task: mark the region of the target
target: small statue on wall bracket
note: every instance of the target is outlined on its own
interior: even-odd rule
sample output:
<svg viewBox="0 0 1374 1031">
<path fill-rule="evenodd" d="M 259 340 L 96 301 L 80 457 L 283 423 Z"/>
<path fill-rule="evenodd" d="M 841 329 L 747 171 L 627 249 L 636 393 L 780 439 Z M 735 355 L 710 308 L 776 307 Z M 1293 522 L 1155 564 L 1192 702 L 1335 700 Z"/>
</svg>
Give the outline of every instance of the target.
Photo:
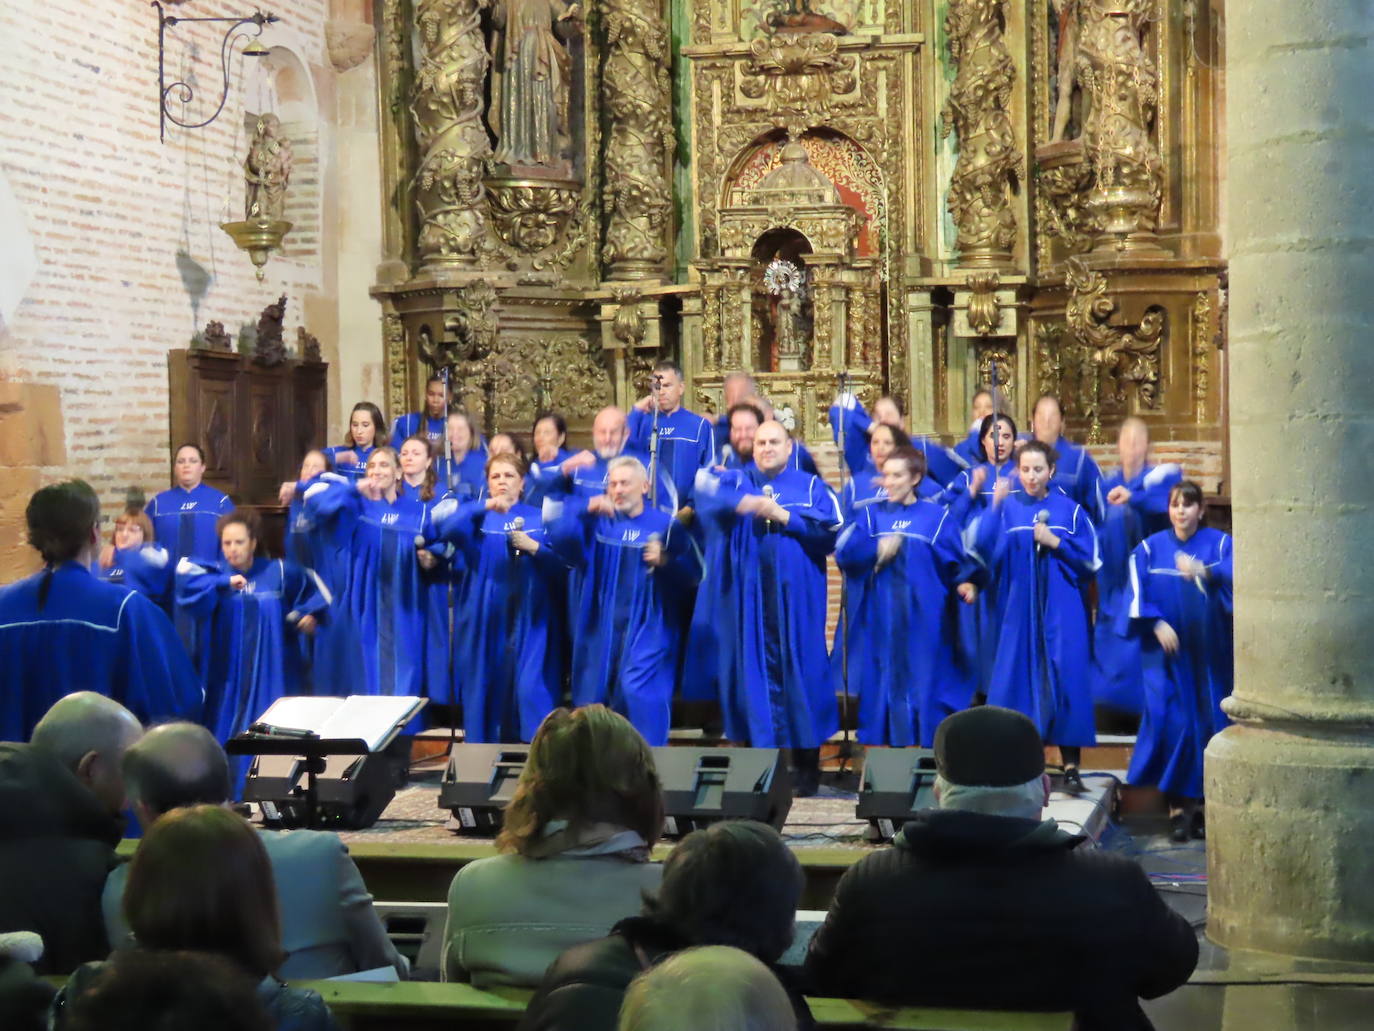
<svg viewBox="0 0 1374 1031">
<path fill-rule="evenodd" d="M 256 343 L 253 355 L 253 363 L 266 367 L 273 367 L 286 361 L 287 355 L 283 337 L 283 325 L 287 299 L 287 295 L 282 295 L 279 299 L 264 308 L 258 320 Z"/>
<path fill-rule="evenodd" d="M 271 222 L 284 218 L 285 196 L 291 173 L 293 157 L 290 141 L 282 136 L 279 117 L 271 113 L 258 116 L 248 154 L 243 163 L 246 187 L 245 202 L 245 219 Z"/>
<path fill-rule="evenodd" d="M 765 36 L 806 34 L 811 33 L 829 33 L 835 35 L 848 35 L 848 27 L 828 16 L 812 10 L 811 0 L 761 0 L 755 11 L 760 30 Z"/>
</svg>

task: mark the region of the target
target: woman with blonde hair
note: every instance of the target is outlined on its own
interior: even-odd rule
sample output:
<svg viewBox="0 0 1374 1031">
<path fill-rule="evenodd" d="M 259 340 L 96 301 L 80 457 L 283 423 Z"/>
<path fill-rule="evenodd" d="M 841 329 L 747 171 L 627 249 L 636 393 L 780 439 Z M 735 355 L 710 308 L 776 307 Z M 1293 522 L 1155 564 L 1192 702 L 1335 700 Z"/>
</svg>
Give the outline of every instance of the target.
<svg viewBox="0 0 1374 1031">
<path fill-rule="evenodd" d="M 502 854 L 469 863 L 457 873 L 450 888 L 442 970 L 446 980 L 469 980 L 479 987 L 496 984 L 538 986 L 547 967 L 562 951 L 574 945 L 604 937 L 619 920 L 639 912 L 644 892 L 658 888 L 662 868 L 650 862 L 650 851 L 661 832 L 664 818 L 661 787 L 649 745 L 627 720 L 600 704 L 571 710 L 556 708 L 539 726 L 511 801 L 507 804 L 497 846 Z"/>
</svg>

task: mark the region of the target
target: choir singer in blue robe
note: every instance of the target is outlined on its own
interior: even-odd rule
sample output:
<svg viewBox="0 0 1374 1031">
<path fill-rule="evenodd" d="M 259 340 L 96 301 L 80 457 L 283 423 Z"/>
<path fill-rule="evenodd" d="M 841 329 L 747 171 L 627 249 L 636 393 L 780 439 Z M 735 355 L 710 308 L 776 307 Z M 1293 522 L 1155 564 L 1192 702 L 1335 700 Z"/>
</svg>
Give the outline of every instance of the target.
<svg viewBox="0 0 1374 1031">
<path fill-rule="evenodd" d="M 221 742 L 243 731 L 280 697 L 303 693 L 302 664 L 297 634 L 312 635 L 333 599 L 321 579 L 296 564 L 257 555 L 261 523 L 253 511 L 235 510 L 218 521 L 223 562 L 183 560 L 176 571 L 178 602 L 198 616 L 207 628 L 206 644 L 202 650 L 201 671 L 206 690 L 205 723 Z M 238 763 L 240 779 L 247 763 Z"/>
<path fill-rule="evenodd" d="M 1093 698 L 1107 712 L 1141 714 L 1143 702 L 1139 640 L 1135 635 L 1121 636 L 1116 631 L 1121 614 L 1127 607 L 1131 596 L 1128 572 L 1133 550 L 1144 538 L 1167 528 L 1170 491 L 1182 478 L 1182 470 L 1175 464 L 1147 465 L 1150 441 L 1147 425 L 1136 416 L 1124 420 L 1118 437 L 1119 470 L 1103 480 L 1105 507 L 1099 530 L 1102 566 L 1098 573 L 1098 610 L 1094 630 Z"/>
<path fill-rule="evenodd" d="M 35 724 L 55 701 L 78 687 L 107 695 L 127 707 L 144 723 L 172 719 L 200 719 L 203 694 L 193 667 L 166 614 L 149 599 L 125 586 L 99 581 L 90 571 L 100 547 L 98 498 L 86 482 L 75 480 L 43 487 L 32 496 L 25 511 L 29 542 L 43 558 L 43 571 L 0 589 L 0 741 L 27 741 Z"/>
<path fill-rule="evenodd" d="M 426 438 L 434 452 L 442 451 L 448 403 L 446 382 L 442 376 L 432 376 L 426 381 L 424 410 L 406 413 L 396 418 L 392 428 L 391 445 L 399 451 L 405 440 L 412 435 L 420 434 Z"/>
<path fill-rule="evenodd" d="M 169 606 L 174 568 L 169 552 L 155 542 L 155 532 L 141 502 L 132 499 L 115 519 L 110 544 L 101 550 L 97 574 L 100 579 L 132 588 L 165 608 Z"/>
<path fill-rule="evenodd" d="M 864 744 L 931 747 L 936 727 L 945 717 L 970 705 L 975 680 L 961 664 L 955 644 L 959 603 L 973 604 L 978 589 L 970 579 L 972 563 L 965 554 L 957 517 L 936 501 L 917 497 L 917 485 L 924 474 L 924 455 L 912 448 L 897 449 L 883 465 L 887 499 L 865 506 L 839 536 L 835 560 L 845 575 L 868 582 L 849 628 L 847 655 L 838 650 L 831 652 L 832 664 L 848 661 L 850 690 L 859 701 L 858 740 Z"/>
<path fill-rule="evenodd" d="M 365 478 L 367 461 L 378 446 L 386 442 L 386 423 L 379 408 L 371 402 L 360 402 L 355 405 L 350 414 L 348 437 L 343 445 L 330 447 L 323 449 L 335 472 L 355 481 Z"/>
<path fill-rule="evenodd" d="M 1033 410 L 1031 427 L 1033 439 L 1040 441 L 1052 449 L 1057 457 L 1052 485 L 1080 505 L 1097 526 L 1105 516 L 1105 501 L 1102 490 L 1100 470 L 1095 461 L 1085 448 L 1073 443 L 1063 436 L 1063 415 L 1061 403 L 1055 395 L 1046 394 L 1039 397 Z"/>
<path fill-rule="evenodd" d="M 1055 453 L 1039 439 L 1023 443 L 1018 456 L 1019 490 L 1012 490 L 1010 480 L 997 479 L 990 508 L 979 518 L 973 536 L 972 556 L 984 565 L 996 583 L 999 633 L 987 703 L 1023 712 L 1035 723 L 1045 743 L 1059 745 L 1065 768 L 1064 787 L 1072 792 L 1083 790 L 1079 767 L 1080 747 L 1095 744 L 1095 723 L 1090 691 L 1091 644 L 1087 589 L 1100 563 L 1095 528 L 1080 505 L 1050 485 L 1055 472 Z"/>
<path fill-rule="evenodd" d="M 609 463 L 607 493 L 584 501 L 576 497 L 544 503 L 549 542 L 571 567 L 581 571 L 581 585 L 570 620 L 573 650 L 571 676 L 573 705 L 604 703 L 627 717 L 652 746 L 666 745 L 682 635 L 681 600 L 690 596 L 702 573 L 699 553 L 683 527 L 670 515 L 647 505 L 648 472 L 638 459 L 622 455 Z"/>
<path fill-rule="evenodd" d="M 786 468 L 792 443 L 782 424 L 767 420 L 754 434 L 752 466 L 718 475 L 706 471 L 699 477 L 697 494 L 702 523 L 708 536 L 719 533 L 729 539 L 722 553 L 728 585 L 725 602 L 706 594 L 702 601 L 718 611 L 697 616 L 719 620 L 719 685 L 726 737 L 757 747 L 792 748 L 799 792 L 814 794 L 819 782 L 819 747 L 838 727 L 838 710 L 831 684 L 825 639 L 826 561 L 843 521 L 836 497 L 820 478 Z"/>
<path fill-rule="evenodd" d="M 426 651 L 427 578 L 439 567 L 440 559 L 415 541 L 417 536 L 430 537 L 431 503 L 401 493 L 399 459 L 392 447 L 378 447 L 368 459 L 366 479 L 354 483 L 336 474 L 325 474 L 305 492 L 305 512 L 320 533 L 342 533 L 350 543 L 348 571 L 331 613 L 341 624 L 330 637 L 335 649 L 330 655 L 316 654 L 316 693 L 339 695 L 359 694 L 420 695 L 425 685 Z"/>
<path fill-rule="evenodd" d="M 1204 496 L 1196 483 L 1184 480 L 1170 489 L 1168 514 L 1172 528 L 1153 534 L 1135 548 L 1130 561 L 1130 599 L 1117 628 L 1139 639 L 1145 694 L 1145 708 L 1128 776 L 1131 785 L 1158 785 L 1169 802 L 1173 838 L 1203 837 L 1202 811 L 1204 751 L 1209 740 L 1229 724 L 1219 705 L 1232 690 L 1232 539 L 1225 533 L 1202 525 Z"/>
<path fill-rule="evenodd" d="M 454 691 L 463 704 L 465 741 L 473 742 L 514 742 L 531 740 L 541 721 L 559 704 L 564 668 L 561 627 L 565 567 L 548 543 L 540 509 L 519 500 L 525 471 L 517 455 L 497 454 L 488 459 L 486 500 L 465 502 L 449 513 L 447 503 L 437 507 L 436 538 L 455 544 L 465 570 L 454 609 Z"/>
<path fill-rule="evenodd" d="M 708 419 L 682 407 L 685 384 L 681 368 L 672 362 L 664 361 L 654 366 L 655 390 L 637 403 L 628 418 L 629 445 L 642 453 L 654 456 L 654 434 L 657 433 L 657 463 L 672 483 L 680 506 L 689 508 L 697 471 L 711 467 L 715 463 L 714 426 Z"/>
<path fill-rule="evenodd" d="M 853 393 L 842 393 L 836 399 L 828 411 L 836 446 L 842 446 L 845 462 L 854 480 L 881 478 L 881 468 L 873 465 L 869 452 L 869 437 L 877 426 L 885 425 L 895 428 L 907 437 L 905 412 L 897 398 L 890 396 L 878 398 L 871 416 Z M 927 463 L 927 478 L 942 488 L 949 484 L 968 463 L 952 449 L 945 447 L 938 441 L 918 436 L 908 437 L 909 444 L 924 455 Z"/>
<path fill-rule="evenodd" d="M 215 529 L 218 518 L 233 509 L 233 504 L 224 493 L 202 482 L 206 466 L 202 449 L 197 444 L 187 443 L 179 446 L 174 457 L 175 486 L 154 496 L 147 509 L 157 541 L 170 552 L 173 567 L 184 557 L 213 560 L 219 557 L 219 544 Z"/>
</svg>

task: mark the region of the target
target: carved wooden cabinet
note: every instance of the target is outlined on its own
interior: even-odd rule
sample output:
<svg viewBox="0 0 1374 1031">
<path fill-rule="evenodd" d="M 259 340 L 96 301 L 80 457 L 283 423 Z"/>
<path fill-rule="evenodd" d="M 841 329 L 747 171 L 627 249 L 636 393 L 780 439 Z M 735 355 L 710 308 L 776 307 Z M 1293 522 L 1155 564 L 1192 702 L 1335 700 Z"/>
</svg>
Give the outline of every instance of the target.
<svg viewBox="0 0 1374 1031">
<path fill-rule="evenodd" d="M 327 424 L 326 398 L 327 364 L 291 360 L 272 368 L 255 365 L 248 356 L 231 352 L 172 350 L 168 356 L 171 448 L 193 441 L 204 449 L 206 460 L 205 482 L 223 491 L 240 504 L 275 506 L 279 484 L 295 476 L 305 450 L 323 445 Z"/>
</svg>

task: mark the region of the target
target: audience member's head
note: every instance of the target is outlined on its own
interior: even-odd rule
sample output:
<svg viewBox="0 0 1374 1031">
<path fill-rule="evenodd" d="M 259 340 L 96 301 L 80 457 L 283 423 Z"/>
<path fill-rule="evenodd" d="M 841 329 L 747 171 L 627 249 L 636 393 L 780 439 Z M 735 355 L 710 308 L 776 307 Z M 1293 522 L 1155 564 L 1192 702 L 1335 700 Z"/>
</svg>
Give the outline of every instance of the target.
<svg viewBox="0 0 1374 1031">
<path fill-rule="evenodd" d="M 1044 770 L 1044 751 L 1041 737 L 1029 717 L 1013 710 L 986 705 L 967 709 L 945 718 L 935 732 L 934 747 L 937 769 L 935 792 L 940 808 L 969 811 L 991 815 L 1039 819 L 1049 796 L 1049 779 Z"/>
<path fill-rule="evenodd" d="M 121 813 L 125 804 L 125 788 L 121 770 L 123 755 L 142 735 L 142 727 L 136 717 L 118 702 L 95 692 L 84 691 L 70 694 L 58 700 L 39 721 L 32 734 L 30 744 L 54 757 L 94 794 L 111 814 Z"/>
<path fill-rule="evenodd" d="M 139 847 L 130 866 L 123 903 L 126 919 L 139 945 L 145 948 L 212 952 L 226 957 L 258 980 L 278 969 L 282 956 L 274 880 L 267 854 L 257 834 L 247 822 L 223 806 L 198 805 L 172 810 L 153 823 Z"/>
<path fill-rule="evenodd" d="M 128 798 L 142 826 L 150 826 L 158 817 L 175 808 L 200 804 L 222 805 L 229 800 L 231 789 L 228 761 L 220 744 L 204 726 L 190 722 L 174 722 L 152 728 L 124 755 L 123 772 Z"/>
<path fill-rule="evenodd" d="M 673 927 L 693 945 L 726 945 L 745 950 L 767 963 L 777 962 L 792 942 L 797 904 L 805 882 L 800 863 L 774 828 L 754 821 L 723 821 L 687 835 L 664 860 L 662 883 L 656 895 L 645 900 L 645 913 Z"/>
<path fill-rule="evenodd" d="M 210 953 L 133 949 L 117 951 L 91 983 L 67 1002 L 57 1026 L 63 1031 L 236 1031 L 260 1031 L 273 1025 L 256 994 L 256 981 L 228 960 Z"/>
<path fill-rule="evenodd" d="M 564 821 L 572 835 L 586 834 L 598 825 L 635 831 L 651 846 L 660 835 L 664 818 L 661 787 L 651 751 L 641 735 L 625 718 L 600 704 L 573 709 L 557 708 L 544 719 L 530 744 L 528 756 L 512 798 L 505 809 L 503 827 L 497 842 L 499 849 L 532 855 L 551 822 Z"/>
<path fill-rule="evenodd" d="M 707 946 L 679 951 L 635 979 L 626 995 L 620 1011 L 619 1031 L 795 1031 L 796 1019 L 789 997 L 775 975 L 760 960 L 740 950 L 725 946 Z"/>
</svg>

